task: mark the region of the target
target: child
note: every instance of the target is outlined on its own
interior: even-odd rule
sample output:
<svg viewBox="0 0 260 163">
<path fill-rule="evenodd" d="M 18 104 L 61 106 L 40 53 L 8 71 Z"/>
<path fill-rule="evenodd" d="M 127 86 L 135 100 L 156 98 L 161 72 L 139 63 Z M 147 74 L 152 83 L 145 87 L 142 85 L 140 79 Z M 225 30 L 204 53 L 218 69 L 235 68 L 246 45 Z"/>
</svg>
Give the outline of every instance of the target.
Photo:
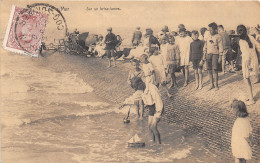
<svg viewBox="0 0 260 163">
<path fill-rule="evenodd" d="M 130 70 L 127 81 L 128 84 L 131 84 L 131 80 L 135 77 L 137 76 L 138 77 L 142 78 L 144 74 L 143 73 L 143 72 L 140 67 L 140 61 L 139 61 L 135 59 L 133 59 L 131 63 L 132 66 L 133 64 L 133 68 L 134 69 Z"/>
<path fill-rule="evenodd" d="M 232 53 L 231 48 L 231 41 L 229 36 L 227 32 L 223 30 L 225 29 L 224 28 L 223 25 L 219 25 L 218 28 L 218 32 L 222 39 L 223 47 L 223 56 L 219 56 L 222 58 L 222 74 L 225 74 L 226 72 L 225 66 L 226 62 L 227 56 L 231 54 L 229 53 Z"/>
<path fill-rule="evenodd" d="M 162 56 L 161 54 L 160 56 L 158 50 L 153 50 L 155 51 L 151 51 L 151 57 L 150 55 L 149 61 L 152 65 L 154 69 L 155 75 L 156 84 L 157 83 L 160 85 L 166 90 L 168 97 L 171 97 L 171 94 L 170 94 L 168 89 L 166 85 L 166 70 L 167 66 L 163 57 Z"/>
<path fill-rule="evenodd" d="M 139 66 L 140 66 L 140 64 L 138 60 L 133 60 L 132 64 L 134 67 L 134 69 L 130 70 L 127 81 L 131 86 L 133 89 L 132 83 L 132 79 L 136 78 L 137 77 L 141 78 L 143 77 L 143 73 Z M 143 102 L 141 98 L 136 98 L 138 99 L 135 99 L 134 103 L 136 107 L 137 111 L 138 117 L 141 121 L 143 118 Z M 140 90 L 136 90 L 136 93 L 134 94 L 140 94 Z M 128 116 L 127 118 L 129 117 L 129 113 L 131 112 L 128 112 Z M 137 95 L 132 95 L 135 96 Z"/>
<path fill-rule="evenodd" d="M 165 59 L 167 67 L 166 72 L 171 75 L 171 84 L 169 88 L 173 87 L 177 87 L 175 72 L 176 70 L 180 65 L 180 52 L 178 46 L 174 44 L 175 39 L 173 38 L 175 37 L 171 37 L 170 39 L 169 37 L 169 45 L 168 43 Z"/>
<path fill-rule="evenodd" d="M 258 63 L 254 63 L 259 61 L 257 61 L 257 56 L 255 48 L 255 44 L 256 40 L 251 36 L 248 36 L 246 27 L 243 25 L 239 25 L 237 28 L 237 32 L 240 37 L 239 43 L 240 49 L 242 53 L 242 67 L 243 77 L 247 84 L 250 99 L 249 100 L 250 104 L 254 104 L 255 102 L 253 97 L 252 84 L 250 78 L 250 74 L 249 70 L 255 66 L 256 64 L 257 66 L 255 69 L 257 69 L 256 75 L 258 76 Z"/>
<path fill-rule="evenodd" d="M 247 160 L 251 159 L 252 155 L 252 151 L 250 146 L 252 141 L 252 135 L 251 137 L 252 130 L 248 116 L 248 114 L 245 103 L 241 101 L 235 100 L 233 100 L 231 107 L 232 108 L 233 108 L 236 113 L 236 116 L 237 118 L 234 123 L 232 130 L 231 146 L 233 155 L 235 158 L 235 163 L 246 163 L 246 159 Z"/>
<path fill-rule="evenodd" d="M 187 36 L 186 33 L 186 29 L 184 28 L 180 28 L 179 32 L 179 36 L 177 40 L 176 38 L 176 43 L 178 46 L 180 50 L 181 66 L 183 66 L 183 72 L 185 79 L 184 86 L 185 88 L 188 84 L 189 68 L 189 64 L 190 48 L 190 44 L 192 41 L 191 37 Z"/>
<path fill-rule="evenodd" d="M 117 39 L 115 35 L 115 34 L 112 33 L 112 29 L 111 27 L 107 29 L 108 33 L 105 38 L 106 50 L 106 52 L 109 62 L 108 68 L 111 67 L 111 57 L 114 62 L 114 67 L 116 67 L 115 52 L 115 48 L 117 43 Z"/>
<path fill-rule="evenodd" d="M 132 81 L 132 85 L 135 90 L 141 90 L 143 91 L 143 95 L 142 93 L 141 97 L 146 107 L 149 111 L 148 124 L 149 129 L 152 135 L 153 142 L 158 142 L 156 143 L 161 144 L 160 134 L 157 128 L 157 125 L 160 120 L 163 110 L 163 104 L 159 91 L 157 87 L 151 83 L 144 83 L 139 77 L 135 77 Z M 121 108 L 127 105 L 132 105 L 133 103 L 133 101 L 128 100 L 124 102 L 124 104 L 119 108 Z"/>
<path fill-rule="evenodd" d="M 204 54 L 203 59 L 206 60 L 206 65 L 208 72 L 211 85 L 210 90 L 214 89 L 217 90 L 219 89 L 218 84 L 218 65 L 221 61 L 221 57 L 223 52 L 223 46 L 221 37 L 217 32 L 217 24 L 214 22 L 208 25 L 210 34 L 206 37 L 204 37 L 205 41 L 203 52 Z M 215 81 L 213 80 L 214 78 L 215 80 Z"/>
<path fill-rule="evenodd" d="M 199 89 L 202 89 L 202 73 L 203 59 L 202 61 L 203 53 L 203 45 L 204 45 L 203 41 L 202 41 L 198 39 L 199 35 L 199 32 L 195 30 L 193 31 L 192 32 L 192 37 L 193 41 L 190 45 L 190 60 L 192 61 L 193 65 L 194 72 L 195 76 L 195 83 L 196 81 L 195 89 L 196 91 L 199 87 Z"/>
<path fill-rule="evenodd" d="M 159 83 L 156 82 L 154 74 L 154 69 L 151 63 L 149 63 L 148 58 L 149 57 L 145 54 L 142 54 L 140 57 L 140 61 L 142 64 L 142 69 L 144 74 L 145 82 L 146 83 L 151 83 L 157 86 L 158 87 L 159 87 Z"/>
</svg>

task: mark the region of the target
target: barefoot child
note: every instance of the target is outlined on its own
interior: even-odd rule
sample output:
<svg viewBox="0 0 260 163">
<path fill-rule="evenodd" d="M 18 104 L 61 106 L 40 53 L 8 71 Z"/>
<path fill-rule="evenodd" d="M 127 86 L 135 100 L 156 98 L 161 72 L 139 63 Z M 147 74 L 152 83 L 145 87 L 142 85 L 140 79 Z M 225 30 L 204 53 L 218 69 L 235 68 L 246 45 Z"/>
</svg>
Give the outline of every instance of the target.
<svg viewBox="0 0 260 163">
<path fill-rule="evenodd" d="M 135 77 L 132 81 L 132 85 L 135 90 L 142 90 L 143 92 L 141 96 L 142 99 L 145 105 L 145 108 L 149 110 L 148 125 L 150 131 L 152 136 L 153 142 L 157 142 L 157 144 L 161 144 L 160 134 L 157 128 L 157 125 L 160 120 L 161 115 L 163 111 L 163 104 L 159 91 L 157 87 L 151 83 L 144 83 L 139 77 Z M 120 107 L 123 107 L 127 105 L 131 105 L 133 104 L 133 100 L 126 100 L 122 106 Z"/>
<path fill-rule="evenodd" d="M 166 71 L 168 75 L 171 75 L 171 84 L 169 88 L 173 87 L 177 87 L 175 72 L 176 70 L 180 65 L 180 52 L 178 46 L 174 44 L 175 40 L 174 37 L 170 37 L 172 38 L 169 38 L 169 43 L 167 47 L 167 50 L 165 58 L 167 66 L 167 67 Z"/>
<path fill-rule="evenodd" d="M 253 96 L 252 84 L 250 78 L 250 69 L 254 67 L 254 62 L 257 62 L 257 56 L 255 48 L 255 40 L 252 36 L 248 36 L 246 27 L 243 25 L 239 25 L 237 28 L 237 33 L 240 37 L 239 43 L 240 49 L 242 53 L 242 67 L 243 77 L 247 85 L 249 94 L 249 98 L 250 104 L 254 104 L 255 102 Z M 257 72 L 257 77 L 258 75 L 258 71 Z M 256 68 L 258 69 L 258 67 Z"/>
<path fill-rule="evenodd" d="M 210 34 L 205 38 L 205 42 L 203 52 L 204 54 L 203 59 L 206 60 L 206 65 L 208 72 L 209 77 L 211 85 L 210 90 L 214 89 L 217 90 L 219 89 L 218 84 L 218 64 L 221 63 L 221 58 L 223 51 L 223 46 L 221 37 L 217 32 L 217 24 L 214 22 L 208 25 Z"/>
<path fill-rule="evenodd" d="M 186 87 L 188 84 L 189 68 L 189 64 L 190 48 L 190 44 L 192 41 L 191 37 L 187 36 L 185 28 L 180 28 L 179 32 L 179 36 L 177 40 L 176 38 L 176 43 L 178 46 L 180 50 L 181 66 L 183 66 L 183 72 L 185 79 L 184 83 L 184 87 Z"/>
<path fill-rule="evenodd" d="M 151 57 L 150 55 L 149 61 L 152 65 L 154 69 L 155 74 L 155 78 L 156 82 L 157 83 L 165 89 L 167 93 L 168 97 L 171 97 L 171 94 L 170 94 L 168 89 L 166 85 L 166 70 L 167 66 L 164 59 L 161 54 L 160 55 L 158 50 L 155 50 L 151 52 Z"/>
<path fill-rule="evenodd" d="M 203 53 L 203 45 L 204 45 L 203 41 L 202 41 L 198 39 L 199 35 L 199 32 L 195 30 L 193 31 L 192 32 L 192 37 L 193 41 L 190 45 L 190 60 L 192 61 L 193 65 L 194 72 L 195 76 L 195 83 L 196 81 L 195 89 L 196 91 L 199 87 L 199 89 L 202 89 L 202 73 L 203 59 L 202 61 Z"/>
<path fill-rule="evenodd" d="M 111 27 L 107 29 L 108 33 L 105 38 L 105 41 L 104 41 L 106 45 L 105 50 L 106 48 L 106 52 L 109 62 L 108 68 L 109 67 L 111 67 L 111 57 L 114 62 L 114 67 L 116 67 L 115 53 L 115 49 L 117 41 L 117 39 L 115 35 L 115 34 L 112 33 L 112 29 Z"/>
<path fill-rule="evenodd" d="M 140 64 L 138 60 L 134 60 L 133 59 L 132 64 L 134 68 L 131 70 L 130 70 L 127 81 L 128 83 L 129 84 L 130 84 L 132 88 L 134 88 L 132 84 L 132 79 L 135 79 L 133 78 L 138 77 L 143 78 L 143 72 L 140 68 Z M 141 96 L 138 97 L 140 98 L 136 98 L 134 101 L 135 106 L 136 104 L 136 111 L 138 115 L 138 118 L 142 119 L 143 117 L 143 102 L 141 98 Z M 139 94 L 143 92 L 139 90 L 134 90 L 137 92 L 132 96 L 134 97 L 138 96 L 139 95 L 141 95 Z M 128 114 L 127 119 L 128 119 L 130 112 L 128 112 Z"/>
<path fill-rule="evenodd" d="M 236 113 L 236 116 L 237 118 L 234 123 L 232 130 L 231 146 L 233 155 L 235 158 L 235 163 L 246 163 L 246 159 L 247 160 L 251 159 L 252 155 L 252 151 L 250 146 L 252 142 L 252 130 L 248 116 L 248 114 L 245 103 L 241 101 L 235 100 L 232 103 L 231 108 L 233 108 Z"/>
<path fill-rule="evenodd" d="M 154 69 L 152 65 L 148 60 L 148 56 L 146 54 L 142 54 L 140 57 L 140 61 L 142 64 L 142 68 L 144 75 L 145 81 L 144 79 L 145 83 L 151 83 L 157 86 L 158 87 L 159 87 L 159 83 L 156 82 L 154 74 Z"/>
</svg>

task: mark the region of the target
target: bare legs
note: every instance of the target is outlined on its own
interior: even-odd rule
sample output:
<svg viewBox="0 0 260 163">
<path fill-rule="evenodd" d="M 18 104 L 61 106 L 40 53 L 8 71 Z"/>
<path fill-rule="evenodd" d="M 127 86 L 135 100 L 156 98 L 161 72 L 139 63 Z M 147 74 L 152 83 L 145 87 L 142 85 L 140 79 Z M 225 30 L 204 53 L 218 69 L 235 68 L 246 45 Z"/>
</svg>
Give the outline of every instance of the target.
<svg viewBox="0 0 260 163">
<path fill-rule="evenodd" d="M 171 73 L 171 83 L 172 83 L 170 87 L 170 88 L 173 87 L 177 87 L 177 85 L 175 73 Z"/>
<path fill-rule="evenodd" d="M 247 78 L 246 80 L 245 78 L 245 81 L 247 85 L 250 99 L 249 100 L 253 103 L 255 103 L 253 96 L 252 85 L 250 79 L 251 78 Z"/>
<path fill-rule="evenodd" d="M 211 85 L 210 89 L 209 90 L 216 88 L 217 91 L 219 87 L 218 86 L 218 74 L 217 70 L 208 70 L 209 77 Z"/>
<path fill-rule="evenodd" d="M 144 105 L 142 100 L 138 100 L 140 101 L 135 101 L 136 109 L 137 115 L 138 113 L 138 117 L 141 121 L 143 118 Z"/>
<path fill-rule="evenodd" d="M 112 57 L 112 61 L 114 62 L 114 67 L 116 67 L 116 61 L 115 57 Z M 111 58 L 108 58 L 109 63 L 108 68 L 111 67 Z"/>
<path fill-rule="evenodd" d="M 203 85 L 202 84 L 203 75 L 202 74 L 202 67 L 198 69 L 199 79 L 199 89 L 202 89 Z"/>
<path fill-rule="evenodd" d="M 195 90 L 200 89 L 202 89 L 202 77 L 203 79 L 202 72 L 202 68 L 197 68 L 199 69 L 194 69 L 195 79 L 196 84 L 195 85 Z"/>
<path fill-rule="evenodd" d="M 185 78 L 184 86 L 185 88 L 188 84 L 189 68 L 189 66 L 184 66 L 183 70 L 183 74 Z"/>
<path fill-rule="evenodd" d="M 196 91 L 199 87 L 199 78 L 198 69 L 194 69 L 195 79 L 195 89 Z"/>
<path fill-rule="evenodd" d="M 153 116 L 149 116 L 148 119 L 148 125 L 150 133 L 151 133 L 153 142 L 156 142 L 157 144 L 161 144 L 160 134 L 157 128 L 158 120 L 159 119 Z"/>
<path fill-rule="evenodd" d="M 222 60 L 222 74 L 225 74 L 226 71 L 225 70 L 226 58 L 227 57 L 223 55 L 221 58 Z"/>
</svg>

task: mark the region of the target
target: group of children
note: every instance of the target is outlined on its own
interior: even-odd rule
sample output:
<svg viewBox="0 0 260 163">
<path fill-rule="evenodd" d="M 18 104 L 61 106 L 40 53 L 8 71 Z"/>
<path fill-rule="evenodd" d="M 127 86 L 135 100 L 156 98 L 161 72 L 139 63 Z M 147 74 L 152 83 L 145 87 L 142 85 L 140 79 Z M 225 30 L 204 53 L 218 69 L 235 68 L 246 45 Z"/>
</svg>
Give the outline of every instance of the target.
<svg viewBox="0 0 260 163">
<path fill-rule="evenodd" d="M 227 54 L 230 53 L 230 42 L 228 42 L 227 35 L 223 31 L 223 26 L 218 26 L 214 22 L 208 25 L 209 26 L 208 35 L 203 34 L 203 39 L 199 40 L 199 32 L 195 30 L 191 32 L 191 37 L 187 35 L 185 27 L 183 25 L 179 27 L 179 36 L 172 37 L 165 35 L 162 37 L 160 43 L 152 38 L 151 40 L 152 32 L 149 28 L 149 33 L 147 37 L 148 53 L 144 53 L 137 59 L 132 60 L 132 64 L 134 67 L 129 73 L 127 81 L 135 91 L 135 93 L 124 101 L 124 104 L 119 108 L 122 108 L 127 105 L 133 106 L 137 108 L 138 116 L 141 120 L 143 117 L 143 111 L 145 107 L 148 111 L 149 115 L 148 120 L 148 125 L 154 142 L 161 143 L 160 134 L 157 128 L 157 125 L 164 110 L 164 106 L 159 91 L 159 86 L 166 90 L 168 97 L 172 96 L 169 92 L 169 88 L 172 87 L 177 86 L 175 72 L 182 67 L 185 79 L 184 86 L 188 86 L 189 66 L 192 61 L 195 77 L 195 89 L 203 89 L 202 78 L 202 69 L 205 62 L 211 85 L 209 90 L 213 89 L 218 90 L 218 72 L 220 67 L 225 71 L 225 64 L 222 63 L 226 61 Z M 249 121 L 245 103 L 241 101 L 234 100 L 231 107 L 235 109 L 237 117 L 232 130 L 232 152 L 236 158 L 236 162 L 245 162 L 246 160 L 251 158 L 252 152 L 248 142 L 250 142 L 252 129 Z M 253 104 L 254 102 L 249 72 L 251 68 L 258 69 L 258 64 L 252 62 L 258 61 L 255 49 L 257 43 L 252 36 L 248 36 L 246 28 L 244 25 L 240 25 L 236 28 L 240 39 L 239 44 L 242 55 L 242 66 L 243 76 L 247 84 L 250 95 L 250 100 Z M 171 75 L 171 83 L 169 87 L 167 87 L 167 76 Z M 159 45 L 155 47 L 153 44 Z"/>
</svg>

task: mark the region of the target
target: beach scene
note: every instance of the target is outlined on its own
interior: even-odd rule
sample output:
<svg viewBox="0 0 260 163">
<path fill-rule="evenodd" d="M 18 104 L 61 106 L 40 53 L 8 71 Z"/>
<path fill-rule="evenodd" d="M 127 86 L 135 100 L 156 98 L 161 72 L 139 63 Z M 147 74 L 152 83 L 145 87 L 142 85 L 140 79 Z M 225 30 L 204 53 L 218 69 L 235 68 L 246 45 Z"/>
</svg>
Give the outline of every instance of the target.
<svg viewBox="0 0 260 163">
<path fill-rule="evenodd" d="M 117 58 L 116 67 L 107 68 L 108 63 L 107 56 L 97 57 L 80 51 L 75 53 L 75 48 L 68 51 L 59 51 L 60 39 L 66 39 L 66 33 L 72 33 L 77 29 L 80 34 L 87 32 L 92 35 L 107 35 L 107 29 L 111 27 L 114 34 L 122 36 L 120 49 L 133 48 L 132 43 L 133 32 L 139 27 L 144 34 L 147 28 L 152 28 L 155 36 L 166 25 L 173 31 L 178 32 L 178 25 L 183 23 L 189 31 L 196 30 L 200 31 L 200 27 L 207 27 L 212 22 L 223 25 L 227 31 L 235 30 L 240 23 L 249 27 L 256 33 L 259 16 L 259 2 L 204 2 L 208 4 L 200 2 L 128 2 L 46 1 L 10 1 L 2 0 L 1 5 L 1 30 L 0 43 L 3 44 L 12 5 L 26 8 L 29 4 L 37 9 L 37 3 L 43 3 L 58 9 L 64 19 L 49 16 L 43 40 L 47 45 L 37 57 L 32 57 L 6 50 L 1 46 L 0 50 L 1 68 L 1 163 L 59 163 L 116 162 L 163 162 L 186 163 L 213 163 L 234 162 L 231 145 L 232 128 L 237 115 L 229 108 L 234 98 L 245 102 L 252 128 L 252 135 L 254 143 L 251 147 L 253 157 L 246 162 L 253 163 L 259 162 L 260 148 L 260 120 L 260 84 L 252 84 L 254 104 L 246 104 L 249 96 L 243 80 L 243 74 L 241 69 L 233 73 L 227 73 L 219 76 L 219 91 L 208 91 L 210 82 L 207 71 L 203 70 L 203 89 L 194 91 L 195 82 L 193 66 L 190 66 L 189 84 L 184 88 L 185 80 L 182 72 L 175 72 L 178 87 L 172 87 L 168 91 L 173 96 L 169 98 L 161 85 L 158 90 L 165 108 L 158 122 L 158 129 L 160 133 L 161 144 L 157 144 L 152 141 L 148 120 L 151 115 L 149 109 L 145 109 L 141 120 L 135 107 L 130 107 L 129 123 L 124 123 L 124 119 L 128 113 L 128 107 L 119 108 L 135 91 L 127 82 L 129 71 L 134 67 L 131 61 Z M 62 20 L 58 28 L 57 23 L 58 19 Z M 63 25 L 65 30 L 56 30 Z M 133 143 L 142 143 L 135 147 Z M 257 81 L 254 77 L 251 81 Z"/>
</svg>

